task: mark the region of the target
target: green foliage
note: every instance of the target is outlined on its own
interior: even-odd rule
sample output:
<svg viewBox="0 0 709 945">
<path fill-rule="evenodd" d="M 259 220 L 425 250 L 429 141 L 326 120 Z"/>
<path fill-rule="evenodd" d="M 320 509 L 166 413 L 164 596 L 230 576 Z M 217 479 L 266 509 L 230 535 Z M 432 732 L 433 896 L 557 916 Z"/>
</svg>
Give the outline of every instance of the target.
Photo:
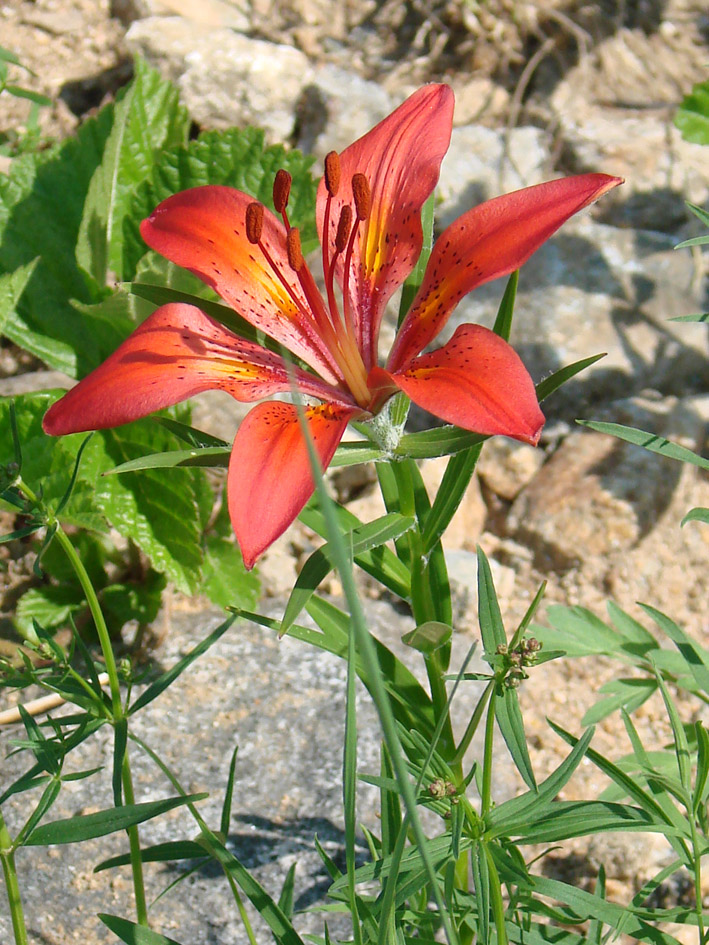
<svg viewBox="0 0 709 945">
<path fill-rule="evenodd" d="M 697 144 L 709 145 L 709 80 L 694 85 L 692 92 L 685 97 L 675 116 L 675 124 L 679 129 L 684 139 Z"/>
</svg>

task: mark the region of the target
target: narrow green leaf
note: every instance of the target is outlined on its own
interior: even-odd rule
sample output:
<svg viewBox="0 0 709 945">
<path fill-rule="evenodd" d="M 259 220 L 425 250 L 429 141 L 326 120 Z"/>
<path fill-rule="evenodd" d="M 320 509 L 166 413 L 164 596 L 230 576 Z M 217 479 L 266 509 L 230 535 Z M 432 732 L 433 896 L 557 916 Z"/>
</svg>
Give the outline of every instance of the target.
<svg viewBox="0 0 709 945">
<path fill-rule="evenodd" d="M 653 678 L 622 678 L 613 680 L 600 687 L 599 692 L 608 693 L 606 697 L 596 702 L 584 715 L 581 722 L 583 726 L 594 725 L 622 707 L 630 714 L 647 701 L 657 689 L 657 684 Z"/>
<path fill-rule="evenodd" d="M 544 400 L 570 379 L 595 363 L 605 356 L 605 352 L 597 355 L 586 358 L 573 363 L 560 369 L 536 385 L 536 389 L 537 397 L 540 402 Z"/>
<path fill-rule="evenodd" d="M 164 673 L 143 692 L 130 706 L 127 715 L 133 714 L 150 703 L 180 676 L 194 661 L 211 647 L 234 623 L 237 616 L 233 615 L 222 623 L 197 645 L 184 657 L 169 670 Z"/>
<path fill-rule="evenodd" d="M 686 322 L 694 322 L 709 323 L 709 313 L 696 313 L 683 316 L 678 316 L 674 317 L 669 321 Z M 679 244 L 680 246 L 685 244 Z"/>
<path fill-rule="evenodd" d="M 479 546 L 477 550 L 478 568 L 478 615 L 481 633 L 486 657 L 493 657 L 498 647 L 506 645 L 507 640 L 495 589 L 492 574 L 488 560 L 482 549 Z"/>
<path fill-rule="evenodd" d="M 154 818 L 179 806 L 205 799 L 210 795 L 203 793 L 124 806 L 120 808 L 112 808 L 85 815 L 79 816 L 42 825 L 36 828 L 25 841 L 25 845 L 42 845 L 74 843 L 107 835 Z"/>
<path fill-rule="evenodd" d="M 204 859 L 208 858 L 208 852 L 202 844 L 194 841 L 169 841 L 163 843 L 141 848 L 140 854 L 142 862 L 146 863 L 151 862 L 172 862 L 187 859 Z M 94 873 L 131 864 L 131 854 L 127 852 L 103 861 L 93 868 Z"/>
<path fill-rule="evenodd" d="M 224 837 L 228 836 L 231 820 L 231 814 L 234 788 L 236 777 L 236 767 L 238 752 L 238 746 L 235 746 L 231 759 L 230 764 L 220 822 L 220 832 Z"/>
<path fill-rule="evenodd" d="M 123 462 L 106 471 L 107 476 L 150 469 L 155 469 L 185 467 L 212 467 L 227 468 L 231 454 L 231 447 L 197 447 L 186 450 L 176 449 L 158 453 L 152 453 L 140 456 L 135 459 Z"/>
<path fill-rule="evenodd" d="M 123 278 L 123 239 L 122 224 L 132 202 L 135 188 L 151 174 L 156 156 L 159 152 L 185 143 L 190 120 L 185 108 L 179 104 L 178 91 L 142 60 L 136 59 L 133 80 L 115 104 L 113 124 L 99 165 L 92 177 L 85 200 L 77 245 L 77 262 L 102 285 L 106 282 L 109 268 L 119 279 Z"/>
<path fill-rule="evenodd" d="M 293 863 L 290 867 L 284 881 L 278 902 L 278 906 L 288 918 L 292 918 L 293 912 L 295 879 L 296 869 L 296 863 Z"/>
<path fill-rule="evenodd" d="M 576 420 L 579 424 L 599 432 L 608 434 L 648 450 L 681 462 L 687 462 L 709 471 L 709 460 L 703 458 L 693 451 L 672 442 L 658 435 L 620 424 L 594 421 Z"/>
<path fill-rule="evenodd" d="M 482 449 L 482 442 L 476 446 L 451 456 L 429 514 L 427 515 L 422 537 L 424 554 L 428 553 L 439 541 L 455 514 L 464 496 L 473 474 Z"/>
<path fill-rule="evenodd" d="M 179 439 L 185 442 L 190 446 L 195 448 L 216 447 L 230 447 L 228 442 L 171 417 L 158 415 L 153 418 L 155 422 L 166 428 Z"/>
<path fill-rule="evenodd" d="M 686 514 L 681 521 L 680 525 L 682 527 L 689 522 L 694 521 L 699 521 L 706 524 L 709 524 L 709 508 L 695 507 Z"/>
<path fill-rule="evenodd" d="M 450 625 L 437 621 L 427 621 L 401 637 L 402 642 L 426 655 L 430 655 L 451 641 L 452 629 Z"/>
<path fill-rule="evenodd" d="M 451 424 L 416 433 L 404 434 L 401 438 L 394 455 L 415 459 L 430 458 L 453 454 L 477 445 L 485 441 L 487 436 L 467 431 Z"/>
<path fill-rule="evenodd" d="M 692 764 L 689 747 L 683 724 L 676 706 L 659 672 L 655 678 L 660 689 L 672 730 L 674 742 L 674 750 L 680 782 L 688 797 L 691 795 L 692 788 L 691 783 L 691 774 Z"/>
<path fill-rule="evenodd" d="M 490 880 L 488 860 L 482 843 L 478 842 L 471 849 L 470 853 L 472 877 L 477 908 L 477 940 L 481 943 L 486 943 L 490 941 Z"/>
<path fill-rule="evenodd" d="M 169 938 L 146 927 L 120 917 L 103 913 L 97 913 L 100 920 L 117 936 L 128 945 L 181 945 L 176 940 Z"/>
<path fill-rule="evenodd" d="M 431 193 L 423 205 L 421 211 L 421 226 L 423 235 L 421 252 L 413 269 L 403 286 L 398 318 L 398 325 L 401 326 L 422 283 L 425 271 L 431 252 L 433 244 L 435 193 Z"/>
<path fill-rule="evenodd" d="M 332 546 L 328 543 L 312 553 L 301 570 L 290 596 L 281 625 L 281 634 L 285 634 L 301 612 L 314 592 L 327 575 L 336 566 Z M 389 541 L 397 538 L 406 533 L 414 524 L 413 518 L 391 513 L 364 525 L 360 525 L 343 535 L 343 539 L 349 552 L 353 558 L 363 553 L 370 552 Z"/>
<path fill-rule="evenodd" d="M 519 269 L 510 274 L 498 311 L 492 331 L 501 337 L 506 341 L 509 341 L 512 326 L 512 322 L 519 278 Z"/>
<path fill-rule="evenodd" d="M 648 605 L 640 604 L 660 628 L 672 641 L 679 651 L 697 684 L 704 693 L 709 695 L 709 651 L 697 643 L 682 630 L 675 622 L 658 610 Z"/>
<path fill-rule="evenodd" d="M 528 750 L 522 715 L 520 709 L 516 690 L 502 684 L 498 684 L 498 697 L 495 703 L 495 716 L 501 733 L 515 765 L 523 780 L 532 790 L 536 790 L 537 786 Z"/>
<path fill-rule="evenodd" d="M 692 796 L 693 801 L 692 812 L 695 817 L 702 805 L 706 803 L 707 795 L 707 787 L 709 783 L 709 733 L 700 720 L 696 721 L 694 725 L 697 744 L 697 762 L 694 788 Z"/>
</svg>

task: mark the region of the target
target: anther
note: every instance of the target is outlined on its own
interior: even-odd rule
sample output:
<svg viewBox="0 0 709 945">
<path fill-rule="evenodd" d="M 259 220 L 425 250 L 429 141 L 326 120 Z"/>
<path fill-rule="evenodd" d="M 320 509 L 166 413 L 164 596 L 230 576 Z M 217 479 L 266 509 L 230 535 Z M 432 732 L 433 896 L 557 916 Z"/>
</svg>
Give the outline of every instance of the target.
<svg viewBox="0 0 709 945">
<path fill-rule="evenodd" d="M 335 196 L 338 192 L 341 174 L 339 154 L 335 151 L 331 151 L 326 155 L 324 165 L 324 179 L 326 188 L 330 196 Z"/>
<path fill-rule="evenodd" d="M 287 206 L 291 189 L 292 177 L 288 172 L 283 169 L 279 169 L 275 176 L 273 188 L 273 201 L 276 212 L 279 214 L 283 213 Z"/>
<path fill-rule="evenodd" d="M 300 272 L 304 264 L 302 252 L 299 232 L 298 228 L 293 227 L 288 230 L 286 244 L 287 254 L 289 265 L 294 272 Z"/>
<path fill-rule="evenodd" d="M 367 179 L 363 173 L 355 173 L 352 178 L 352 188 L 354 201 L 358 219 L 362 221 L 367 219 L 370 213 L 371 207 L 371 190 Z"/>
<path fill-rule="evenodd" d="M 251 202 L 246 209 L 246 232 L 247 238 L 251 244 L 258 244 L 261 238 L 263 226 L 264 208 L 262 204 L 255 202 Z"/>
<path fill-rule="evenodd" d="M 343 252 L 347 245 L 352 223 L 352 210 L 350 206 L 344 205 L 341 211 L 335 239 L 335 248 L 337 253 Z"/>
</svg>

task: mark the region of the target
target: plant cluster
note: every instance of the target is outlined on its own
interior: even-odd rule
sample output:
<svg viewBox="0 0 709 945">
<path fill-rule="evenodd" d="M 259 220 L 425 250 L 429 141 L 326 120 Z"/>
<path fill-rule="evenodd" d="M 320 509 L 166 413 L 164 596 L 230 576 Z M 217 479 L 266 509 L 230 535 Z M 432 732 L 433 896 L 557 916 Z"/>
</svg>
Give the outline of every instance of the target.
<svg viewBox="0 0 709 945">
<path fill-rule="evenodd" d="M 702 896 L 702 861 L 709 852 L 709 735 L 698 711 L 709 702 L 709 652 L 667 616 L 646 605 L 652 630 L 611 604 L 608 624 L 582 608 L 551 608 L 547 625 L 535 624 L 543 585 L 517 627 L 505 627 L 488 559 L 478 551 L 478 618 L 484 667 L 451 666 L 453 614 L 442 536 L 459 506 L 491 428 L 448 424 L 417 433 L 403 432 L 410 400 L 421 396 L 418 380 L 455 367 L 461 388 L 466 377 L 454 345 L 425 360 L 419 315 L 439 311 L 427 303 L 458 270 L 437 267 L 432 241 L 432 199 L 423 194 L 422 255 L 403 273 L 400 356 L 345 383 L 351 363 L 337 346 L 303 347 L 289 362 L 265 326 L 249 326 L 202 282 L 143 245 L 137 226 L 159 206 L 202 212 L 183 192 L 199 185 L 207 203 L 236 186 L 247 215 L 247 240 L 290 285 L 289 297 L 305 320 L 296 285 L 309 286 L 301 258 L 316 237 L 308 216 L 316 195 L 307 160 L 297 153 L 265 148 L 257 131 L 209 133 L 188 142 L 188 119 L 172 87 L 139 62 L 132 85 L 69 141 L 46 152 L 22 155 L 0 184 L 0 313 L 4 335 L 51 366 L 83 380 L 62 403 L 54 390 L 2 402 L 2 506 L 15 522 L 5 541 L 33 541 L 41 581 L 19 600 L 17 621 L 27 645 L 2 669 L 1 685 L 23 689 L 35 683 L 73 707 L 41 722 L 20 706 L 24 732 L 15 745 L 34 759 L 26 771 L 0 793 L 0 807 L 17 794 L 27 798 L 25 822 L 12 827 L 0 816 L 0 855 L 16 945 L 28 943 L 16 854 L 22 847 L 81 842 L 124 830 L 127 850 L 95 869 L 131 868 L 136 919 L 102 913 L 101 920 L 121 941 L 135 945 L 177 945 L 151 926 L 143 874 L 148 863 L 180 862 L 179 882 L 211 861 L 222 868 L 247 940 L 260 940 L 253 911 L 280 945 L 303 945 L 294 908 L 295 866 L 277 893 L 267 891 L 244 865 L 229 836 L 238 765 L 233 751 L 219 824 L 208 824 L 198 810 L 204 795 L 189 794 L 132 721 L 241 618 L 338 656 L 346 666 L 347 688 L 343 766 L 344 869 L 314 840 L 331 881 L 316 943 L 524 943 L 599 944 L 622 934 L 655 945 L 678 945 L 667 922 L 695 928 L 700 945 L 709 941 Z M 231 539 L 226 502 L 213 512 L 215 495 L 204 467 L 228 463 L 229 445 L 193 427 L 184 406 L 115 429 L 51 439 L 42 431 L 43 416 L 75 418 L 83 396 L 91 429 L 114 372 L 141 362 L 142 379 L 168 348 L 143 344 L 159 312 L 184 313 L 202 313 L 196 338 L 203 341 L 211 318 L 245 341 L 231 357 L 241 371 L 257 366 L 285 371 L 296 394 L 287 445 L 307 457 L 308 484 L 277 520 L 281 533 L 295 515 L 325 541 L 302 566 L 280 621 L 253 611 L 257 589 Z M 633 670 L 605 685 L 578 735 L 550 722 L 570 749 L 556 769 L 538 782 L 530 756 L 518 691 L 549 660 L 601 655 Z M 652 832 L 666 838 L 669 862 L 623 905 L 608 899 L 602 868 L 592 890 L 543 875 L 527 848 L 607 832 Z M 146 683 L 129 659 L 117 660 L 112 639 L 129 620 L 145 625 L 155 617 L 166 580 L 189 592 L 203 592 L 232 614 L 159 678 Z M 515 256 L 495 267 L 512 235 L 537 245 L 579 206 L 558 212 L 559 188 L 515 198 L 522 215 L 497 243 L 482 226 L 490 273 L 511 273 L 491 336 L 479 336 L 489 359 L 501 352 L 496 380 L 522 376 L 507 352 L 517 283 Z M 66 819 L 47 819 L 66 781 L 99 777 L 99 770 L 63 773 L 71 751 L 106 725 L 113 731 L 112 807 Z M 301 397 L 315 351 L 332 370 L 331 387 L 350 409 L 362 439 L 322 448 Z M 361 569 L 410 610 L 413 627 L 402 639 L 421 658 L 418 676 L 371 634 L 355 582 Z M 365 523 L 330 498 L 321 468 L 374 460 L 387 514 Z M 378 711 L 382 734 L 379 772 L 358 772 L 357 679 L 366 687 Z M 655 692 L 663 699 L 673 738 L 662 752 L 644 747 L 631 714 Z M 198 836 L 143 847 L 138 825 L 182 805 L 191 813 Z M 632 747 L 631 755 L 613 761 L 592 748 L 593 724 L 619 710 Z M 172 784 L 173 796 L 136 804 L 131 759 L 138 752 L 150 759 Z M 588 421 L 586 425 L 705 469 L 709 460 L 638 430 Z M 601 798 L 566 801 L 560 795 L 583 760 L 598 767 L 610 784 Z M 518 796 L 499 800 L 493 793 L 496 730 L 524 786 Z M 537 404 L 596 358 L 591 357 L 547 377 L 531 394 L 535 424 L 505 431 L 534 442 L 538 432 Z M 364 863 L 357 854 L 359 778 L 379 789 L 379 819 L 361 826 L 368 850 Z M 345 260 L 322 256 L 344 288 L 356 238 L 333 212 L 333 245 Z M 678 871 L 690 877 L 694 902 L 665 908 L 653 896 Z M 455 731 L 450 710 L 461 686 L 479 685 L 481 695 L 461 734 Z M 429 496 L 416 460 L 428 456 L 449 456 L 440 489 Z M 275 238 L 263 237 L 264 207 L 272 207 L 287 224 L 287 252 L 274 256 Z M 274 537 L 273 527 L 254 553 L 254 523 L 234 516 L 230 516 L 250 564 Z M 333 570 L 340 576 L 345 604 L 339 607 L 318 589 Z M 322 233 L 339 190 L 327 177 L 320 191 Z M 364 361 L 365 318 L 341 324 L 358 336 Z M 280 168 L 288 174 L 288 198 L 272 186 Z M 695 508 L 684 520 L 702 528 L 709 512 Z M 697 706 L 696 721 L 687 725 L 677 704 Z M 553 218 L 546 235 L 533 229 L 541 212 Z M 505 396 L 491 383 L 477 401 L 498 400 Z M 69 626 L 72 644 L 61 646 L 53 630 Z M 182 347 L 170 370 L 187 376 Z M 479 210 L 472 226 L 502 217 Z M 129 385 L 110 389 L 130 404 Z M 470 749 L 477 732 L 483 739 L 479 756 Z M 354 200 L 359 224 L 370 217 Z"/>
</svg>

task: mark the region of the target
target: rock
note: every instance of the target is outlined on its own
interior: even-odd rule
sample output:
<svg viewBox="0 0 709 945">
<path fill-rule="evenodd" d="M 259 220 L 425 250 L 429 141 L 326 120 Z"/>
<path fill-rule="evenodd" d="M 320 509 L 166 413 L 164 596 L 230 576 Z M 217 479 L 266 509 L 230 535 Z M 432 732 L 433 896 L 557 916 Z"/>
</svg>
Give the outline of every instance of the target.
<svg viewBox="0 0 709 945">
<path fill-rule="evenodd" d="M 542 450 L 520 442 L 501 437 L 493 437 L 485 444 L 476 468 L 477 475 L 484 486 L 504 501 L 512 502 L 523 488 L 530 483 L 544 462 L 545 456 Z"/>
<path fill-rule="evenodd" d="M 496 83 L 487 76 L 475 76 L 471 77 L 466 73 L 461 77 L 452 77 L 451 82 L 455 95 L 454 125 L 461 126 L 476 123 L 484 119 L 489 122 L 494 122 L 499 127 L 509 106 L 510 95 L 507 89 Z"/>
<path fill-rule="evenodd" d="M 695 281 L 694 264 L 690 252 L 674 252 L 675 239 L 655 232 L 624 230 L 600 224 L 585 215 L 570 221 L 533 255 L 521 270 L 511 341 L 536 381 L 565 365 L 604 351 L 606 356 L 557 392 L 546 410 L 548 418 L 564 414 L 572 419 L 589 399 L 605 402 L 648 387 L 675 395 L 705 389 L 709 384 L 706 333 L 687 330 L 688 325 L 669 321 L 672 317 L 701 310 L 703 299 Z M 439 341 L 443 342 L 459 324 L 472 321 L 492 327 L 504 287 L 501 281 L 482 286 L 459 303 Z"/>
<path fill-rule="evenodd" d="M 474 549 L 483 530 L 487 516 L 487 508 L 483 499 L 478 480 L 473 476 L 453 517 L 443 537 L 443 541 L 445 549 Z M 422 461 L 420 467 L 423 480 L 432 503 L 437 494 L 450 457 L 443 456 Z"/>
<path fill-rule="evenodd" d="M 129 47 L 170 76 L 180 89 L 183 101 L 196 121 L 205 129 L 252 125 L 264 128 L 271 143 L 280 143 L 290 140 L 295 130 L 294 104 L 313 79 L 313 71 L 306 56 L 295 48 L 251 38 L 223 29 L 212 29 L 179 18 L 151 17 L 133 24 L 125 37 Z"/>
<path fill-rule="evenodd" d="M 436 221 L 439 229 L 449 225 L 460 215 L 479 203 L 499 194 L 541 182 L 550 174 L 544 173 L 548 162 L 548 152 L 545 133 L 540 129 L 529 127 L 512 129 L 508 134 L 486 128 L 480 124 L 454 128 L 449 149 L 443 161 L 437 193 Z"/>
<path fill-rule="evenodd" d="M 397 104 L 379 83 L 368 81 L 353 73 L 334 65 L 324 64 L 314 70 L 311 81 L 305 87 L 296 106 L 297 118 L 296 146 L 308 153 L 312 153 L 321 161 L 330 150 L 341 151 L 368 131 L 389 114 Z"/>
<path fill-rule="evenodd" d="M 477 554 L 471 550 L 446 551 L 445 557 L 451 586 L 451 594 L 453 609 L 453 624 L 456 630 L 472 632 L 476 637 L 479 633 L 478 612 L 478 571 Z M 493 558 L 488 558 L 497 596 L 502 600 L 510 600 L 514 596 L 516 575 L 512 568 L 502 564 Z"/>
<path fill-rule="evenodd" d="M 679 463 L 601 433 L 583 429 L 570 435 L 513 503 L 507 522 L 508 531 L 515 539 L 532 548 L 540 569 L 562 571 L 580 567 L 590 559 L 624 555 L 636 547 L 643 538 L 651 533 L 671 502 L 682 471 Z M 702 446 L 705 426 L 698 415 L 684 403 L 670 398 L 652 400 L 636 398 L 614 404 L 608 411 L 613 420 L 658 435 Z"/>
<path fill-rule="evenodd" d="M 227 28 L 248 32 L 250 24 L 246 2 L 234 2 L 234 0 L 111 0 L 111 15 L 117 17 L 126 27 L 136 20 L 157 16 L 179 16 L 194 23 L 216 28 Z"/>
</svg>

